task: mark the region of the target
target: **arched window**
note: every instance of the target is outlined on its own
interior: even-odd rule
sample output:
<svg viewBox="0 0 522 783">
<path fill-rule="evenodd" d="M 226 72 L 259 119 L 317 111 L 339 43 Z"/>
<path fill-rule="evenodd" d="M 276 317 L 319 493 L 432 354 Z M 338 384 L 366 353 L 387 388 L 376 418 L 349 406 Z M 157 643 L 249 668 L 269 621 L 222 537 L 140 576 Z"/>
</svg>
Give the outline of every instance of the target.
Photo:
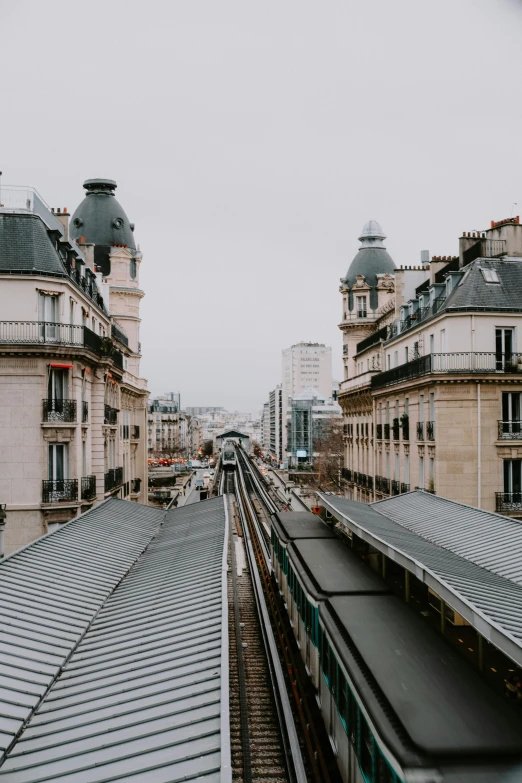
<svg viewBox="0 0 522 783">
<path fill-rule="evenodd" d="M 133 257 L 130 262 L 130 276 L 133 280 L 134 279 L 136 278 L 137 266 L 136 261 Z"/>
</svg>

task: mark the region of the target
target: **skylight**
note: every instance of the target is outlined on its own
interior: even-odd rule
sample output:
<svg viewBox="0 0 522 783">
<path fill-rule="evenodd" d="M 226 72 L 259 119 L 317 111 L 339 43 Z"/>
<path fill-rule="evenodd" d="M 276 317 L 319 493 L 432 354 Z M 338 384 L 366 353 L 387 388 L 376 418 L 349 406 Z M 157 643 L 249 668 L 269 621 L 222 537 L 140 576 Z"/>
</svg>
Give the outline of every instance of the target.
<svg viewBox="0 0 522 783">
<path fill-rule="evenodd" d="M 482 268 L 481 271 L 484 279 L 486 283 L 500 283 L 500 281 L 496 270 L 492 269 L 486 269 Z"/>
</svg>

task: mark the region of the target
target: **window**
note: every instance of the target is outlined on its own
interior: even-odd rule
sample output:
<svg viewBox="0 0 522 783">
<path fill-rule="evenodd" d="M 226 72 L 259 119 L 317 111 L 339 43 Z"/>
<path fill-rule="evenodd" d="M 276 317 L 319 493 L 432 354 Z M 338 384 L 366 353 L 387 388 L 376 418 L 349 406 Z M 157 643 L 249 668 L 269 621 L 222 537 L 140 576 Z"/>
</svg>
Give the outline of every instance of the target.
<svg viewBox="0 0 522 783">
<path fill-rule="evenodd" d="M 520 392 L 506 392 L 502 394 L 502 430 L 503 434 L 509 434 L 514 436 L 520 433 L 521 417 L 521 400 L 522 396 Z"/>
<path fill-rule="evenodd" d="M 398 359 L 398 351 L 395 351 L 394 354 L 394 367 L 397 367 L 399 362 Z"/>
<path fill-rule="evenodd" d="M 510 500 L 518 503 L 522 501 L 522 460 L 518 459 L 512 460 L 503 460 L 503 469 L 504 493 L 511 494 L 514 496 Z"/>
<path fill-rule="evenodd" d="M 360 757 L 361 769 L 367 780 L 371 780 L 372 774 L 373 738 L 365 718 L 361 714 L 361 734 L 360 741 L 361 745 L 360 750 Z"/>
<path fill-rule="evenodd" d="M 436 353 L 435 352 L 435 339 L 434 334 L 430 334 L 429 338 L 429 342 L 430 354 Z"/>
<path fill-rule="evenodd" d="M 434 393 L 430 393 L 429 396 L 429 415 L 430 421 L 434 422 L 435 418 L 434 407 Z"/>
<path fill-rule="evenodd" d="M 408 361 L 408 347 L 406 346 L 404 350 L 405 350 L 405 363 L 409 362 Z"/>
<path fill-rule="evenodd" d="M 486 269 L 482 268 L 481 271 L 484 279 L 486 283 L 493 284 L 499 284 L 500 282 L 496 269 Z"/>
<path fill-rule="evenodd" d="M 391 368 L 391 356 L 389 353 L 387 356 L 387 369 L 390 370 Z"/>
<path fill-rule="evenodd" d="M 40 324 L 39 331 L 40 340 L 47 342 L 52 342 L 58 340 L 58 330 L 57 326 L 58 312 L 58 296 L 39 293 L 38 316 Z"/>
<path fill-rule="evenodd" d="M 47 395 L 48 400 L 63 400 L 68 398 L 68 369 L 49 368 Z"/>
<path fill-rule="evenodd" d="M 367 318 L 367 310 L 366 303 L 367 299 L 366 296 L 356 296 L 357 308 L 357 318 Z"/>
<path fill-rule="evenodd" d="M 48 449 L 48 478 L 50 481 L 57 482 L 64 480 L 68 478 L 68 444 L 49 444 Z"/>
<path fill-rule="evenodd" d="M 424 396 L 422 393 L 419 397 L 419 422 L 424 422 Z"/>
<path fill-rule="evenodd" d="M 137 268 L 137 264 L 135 259 L 133 257 L 130 261 L 129 270 L 131 279 L 136 279 Z"/>
<path fill-rule="evenodd" d="M 513 358 L 514 340 L 514 328 L 501 328 L 503 327 L 495 329 L 495 348 L 496 370 L 505 370 L 507 365 L 512 363 Z"/>
<path fill-rule="evenodd" d="M 410 474 L 409 455 L 405 455 L 404 458 L 404 483 L 409 484 L 410 480 Z"/>
</svg>

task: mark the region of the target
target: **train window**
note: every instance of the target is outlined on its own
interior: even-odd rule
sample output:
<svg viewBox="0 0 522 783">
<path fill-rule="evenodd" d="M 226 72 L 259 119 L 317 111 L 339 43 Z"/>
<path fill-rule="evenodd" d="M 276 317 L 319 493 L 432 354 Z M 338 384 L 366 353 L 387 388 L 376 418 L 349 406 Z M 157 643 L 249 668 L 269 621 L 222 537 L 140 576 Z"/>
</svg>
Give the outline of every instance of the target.
<svg viewBox="0 0 522 783">
<path fill-rule="evenodd" d="M 338 689 L 339 690 L 338 697 L 338 706 L 339 714 L 345 729 L 347 728 L 348 714 L 348 685 L 345 677 L 340 668 L 338 674 L 339 678 Z"/>
<path fill-rule="evenodd" d="M 348 708 L 348 730 L 350 741 L 353 746 L 356 746 L 357 742 L 357 728 L 358 708 L 357 703 L 351 691 L 349 695 Z"/>
<path fill-rule="evenodd" d="M 376 752 L 376 768 L 375 783 L 393 783 L 396 779 L 393 772 L 384 758 L 380 752 Z"/>
<path fill-rule="evenodd" d="M 330 650 L 328 642 L 326 638 L 327 637 L 323 637 L 323 657 L 322 661 L 323 665 L 323 671 L 326 681 L 329 686 L 330 683 L 329 675 L 330 673 Z"/>
<path fill-rule="evenodd" d="M 360 751 L 360 762 L 362 771 L 367 779 L 372 780 L 372 768 L 373 746 L 373 738 L 367 722 L 361 714 L 361 728 Z"/>
</svg>

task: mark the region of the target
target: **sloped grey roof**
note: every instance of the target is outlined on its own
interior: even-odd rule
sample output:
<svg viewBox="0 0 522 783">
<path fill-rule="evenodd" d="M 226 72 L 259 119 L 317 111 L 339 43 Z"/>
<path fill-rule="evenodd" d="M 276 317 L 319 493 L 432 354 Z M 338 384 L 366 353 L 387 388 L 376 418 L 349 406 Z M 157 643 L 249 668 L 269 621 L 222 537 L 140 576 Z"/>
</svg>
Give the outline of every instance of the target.
<svg viewBox="0 0 522 783">
<path fill-rule="evenodd" d="M 36 214 L 0 213 L 0 272 L 33 273 L 39 272 L 47 275 L 66 276 L 67 273 L 40 217 Z"/>
<path fill-rule="evenodd" d="M 485 259 L 479 258 L 472 262 L 466 269 L 465 275 L 460 282 L 447 298 L 443 309 L 460 308 L 486 308 L 490 310 L 513 310 L 520 311 L 522 307 L 522 258 L 502 259 Z M 486 283 L 481 271 L 483 269 L 494 269 L 497 273 L 500 283 Z"/>
<path fill-rule="evenodd" d="M 394 261 L 384 247 L 371 247 L 361 247 L 351 263 L 345 278 L 346 283 L 349 287 L 355 282 L 357 275 L 364 275 L 368 284 L 374 288 L 377 284 L 377 275 L 387 273 L 393 274 L 396 268 Z"/>
<path fill-rule="evenodd" d="M 13 783 L 59 780 L 73 783 L 99 783 L 112 780 L 163 783 L 199 776 L 208 781 L 228 779 L 220 773 L 223 762 L 227 763 L 228 734 L 223 736 L 222 728 L 228 725 L 228 665 L 223 638 L 227 639 L 226 562 L 226 516 L 223 498 L 217 498 L 165 513 L 122 501 L 113 501 L 84 515 L 84 539 L 89 545 L 91 516 L 104 507 L 108 524 L 115 513 L 134 520 L 129 530 L 108 532 L 107 537 L 115 553 L 126 547 L 127 536 L 134 540 L 134 548 L 149 544 L 116 586 L 111 582 L 84 637 L 74 639 L 75 650 L 25 729 L 0 768 L 0 779 Z M 75 587 L 75 570 L 82 562 L 89 571 L 89 556 L 82 550 L 70 558 L 71 583 Z M 65 530 L 48 537 L 48 561 L 54 563 L 53 543 Z M 98 555 L 101 567 L 92 584 L 104 579 L 104 548 Z M 78 520 L 67 526 L 73 533 Z M 221 677 L 223 665 L 227 673 Z"/>
<path fill-rule="evenodd" d="M 510 519 L 442 499 L 425 492 L 419 491 L 405 494 L 369 505 L 330 495 L 319 494 L 322 501 L 342 523 L 414 573 L 440 595 L 487 638 L 522 666 L 522 584 L 500 573 L 498 566 L 503 546 L 500 540 L 504 531 L 511 541 L 511 550 L 520 546 L 516 541 L 522 538 L 522 526 Z M 496 526 L 498 538 L 495 545 L 493 537 Z M 504 557 L 510 559 L 507 545 Z M 455 533 L 450 531 L 455 522 Z M 477 547 L 472 547 L 472 536 Z"/>
</svg>

